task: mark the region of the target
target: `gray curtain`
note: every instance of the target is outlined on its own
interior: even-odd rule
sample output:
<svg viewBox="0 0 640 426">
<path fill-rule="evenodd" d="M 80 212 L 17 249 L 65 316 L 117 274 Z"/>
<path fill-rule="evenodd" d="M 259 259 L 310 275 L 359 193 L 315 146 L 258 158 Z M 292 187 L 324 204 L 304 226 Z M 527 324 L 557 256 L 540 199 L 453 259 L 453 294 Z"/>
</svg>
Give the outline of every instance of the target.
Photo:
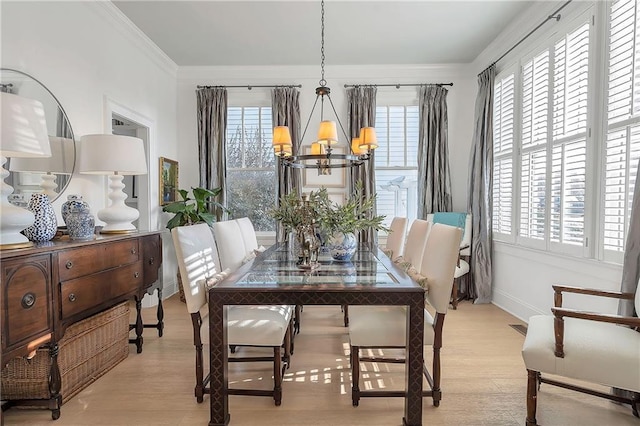
<svg viewBox="0 0 640 426">
<path fill-rule="evenodd" d="M 419 109 L 420 119 L 418 149 L 418 206 L 417 217 L 426 220 L 426 215 L 431 213 L 451 211 L 452 207 L 451 184 L 448 149 L 448 118 L 446 97 L 448 92 L 444 87 L 435 85 L 429 85 L 420 87 L 419 100 Z"/>
<path fill-rule="evenodd" d="M 293 155 L 298 155 L 300 150 L 301 140 L 301 134 L 299 96 L 299 89 L 291 87 L 277 87 L 272 90 L 272 116 L 273 126 L 288 126 L 291 135 L 292 143 L 292 151 Z M 276 171 L 278 182 L 276 197 L 276 201 L 279 205 L 280 197 L 294 191 L 300 194 L 302 186 L 302 179 L 301 170 L 283 166 L 283 160 L 278 157 L 276 160 Z M 278 242 L 284 241 L 286 237 L 284 231 L 279 222 L 276 222 L 276 237 Z"/>
<path fill-rule="evenodd" d="M 472 282 L 469 289 L 471 298 L 475 298 L 474 303 L 490 303 L 492 294 L 492 199 L 493 145 L 493 91 L 495 76 L 495 66 L 493 65 L 478 75 L 478 90 L 475 107 L 475 123 L 469 165 L 468 202 L 468 210 L 472 215 L 472 233 L 470 266 Z"/>
<path fill-rule="evenodd" d="M 348 146 L 347 151 L 350 154 L 351 138 L 358 137 L 361 127 L 375 127 L 376 105 L 376 101 L 377 87 L 359 86 L 347 89 L 347 96 L 349 116 L 349 135 L 350 139 L 346 142 Z M 373 195 L 376 190 L 374 165 L 375 161 L 375 150 L 370 155 L 370 159 L 360 166 L 347 169 L 348 176 L 349 194 L 352 194 L 357 181 L 361 181 L 363 186 L 363 196 L 368 197 Z M 369 229 L 360 232 L 359 237 L 359 241 L 369 243 L 377 244 L 377 231 Z M 372 215 L 376 215 L 375 207 L 372 213 Z"/>
<path fill-rule="evenodd" d="M 196 91 L 197 97 L 198 141 L 200 187 L 212 189 L 222 186 L 222 191 L 217 201 L 224 205 L 226 204 L 226 147 L 227 107 L 227 88 L 201 88 Z M 225 215 L 221 210 L 217 209 L 211 213 L 215 213 L 218 221 L 222 220 Z"/>
</svg>

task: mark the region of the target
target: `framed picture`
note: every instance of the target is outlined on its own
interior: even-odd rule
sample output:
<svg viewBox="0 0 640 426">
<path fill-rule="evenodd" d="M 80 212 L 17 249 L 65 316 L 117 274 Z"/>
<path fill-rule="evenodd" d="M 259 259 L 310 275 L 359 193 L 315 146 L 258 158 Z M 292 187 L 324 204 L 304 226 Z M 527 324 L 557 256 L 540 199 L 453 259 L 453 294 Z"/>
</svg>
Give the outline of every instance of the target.
<svg viewBox="0 0 640 426">
<path fill-rule="evenodd" d="M 346 183 L 346 168 L 340 168 L 324 169 L 326 170 L 330 170 L 330 174 L 323 173 L 323 170 L 320 170 L 320 175 L 317 168 L 309 168 L 307 169 L 303 169 L 303 186 L 308 187 L 344 188 Z M 344 147 L 334 147 L 331 152 L 338 154 L 345 154 L 345 150 Z M 310 146 L 304 146 L 304 155 L 310 155 Z"/>
<path fill-rule="evenodd" d="M 160 157 L 159 162 L 160 169 L 159 178 L 159 182 L 160 206 L 174 202 L 178 200 L 178 162 L 164 157 Z"/>
</svg>

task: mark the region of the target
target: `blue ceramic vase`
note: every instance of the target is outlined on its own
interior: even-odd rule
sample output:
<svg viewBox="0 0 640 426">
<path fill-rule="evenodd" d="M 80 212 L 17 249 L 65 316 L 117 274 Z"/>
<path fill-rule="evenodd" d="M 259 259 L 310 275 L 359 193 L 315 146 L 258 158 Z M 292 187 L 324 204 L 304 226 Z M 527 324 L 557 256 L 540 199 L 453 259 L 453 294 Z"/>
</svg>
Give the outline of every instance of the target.
<svg viewBox="0 0 640 426">
<path fill-rule="evenodd" d="M 67 218 L 72 206 L 78 206 L 82 205 L 89 209 L 89 205 L 84 201 L 82 195 L 72 194 L 67 196 L 67 201 L 61 205 L 61 215 L 64 222 L 68 227 Z"/>
<path fill-rule="evenodd" d="M 347 233 L 337 232 L 332 235 L 329 241 L 330 251 L 331 255 L 334 260 L 346 262 L 350 261 L 357 248 L 357 240 L 354 233 Z"/>
<path fill-rule="evenodd" d="M 79 203 L 70 206 L 66 219 L 66 223 L 70 240 L 90 240 L 94 238 L 95 224 L 95 220 L 89 209 L 88 205 Z"/>
<path fill-rule="evenodd" d="M 33 194 L 28 204 L 28 210 L 34 213 L 35 219 L 34 224 L 25 229 L 24 232 L 25 236 L 30 240 L 36 242 L 45 242 L 51 240 L 55 235 L 57 231 L 57 221 L 55 213 L 47 195 L 43 194 Z"/>
</svg>

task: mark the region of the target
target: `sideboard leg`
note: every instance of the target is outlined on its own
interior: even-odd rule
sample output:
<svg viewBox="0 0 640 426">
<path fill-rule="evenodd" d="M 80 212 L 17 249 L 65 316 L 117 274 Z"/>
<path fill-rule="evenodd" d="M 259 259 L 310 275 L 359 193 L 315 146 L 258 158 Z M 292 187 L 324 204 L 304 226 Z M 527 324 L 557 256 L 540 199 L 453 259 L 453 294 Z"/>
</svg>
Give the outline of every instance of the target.
<svg viewBox="0 0 640 426">
<path fill-rule="evenodd" d="M 164 323 L 163 321 L 164 317 L 164 313 L 162 299 L 162 288 L 158 288 L 158 299 L 157 318 L 158 322 L 157 326 L 158 330 L 158 336 L 161 337 L 163 336 Z"/>
<path fill-rule="evenodd" d="M 48 386 L 50 394 L 50 408 L 52 411 L 52 419 L 57 420 L 60 416 L 60 408 L 62 404 L 62 399 L 60 394 L 61 386 L 61 376 L 57 359 L 59 351 L 59 348 L 57 342 L 51 342 L 49 346 L 50 368 L 48 382 Z"/>
<path fill-rule="evenodd" d="M 143 339 L 142 335 L 143 333 L 144 325 L 142 320 L 141 309 L 142 298 L 137 296 L 135 297 L 136 311 L 137 311 L 136 316 L 136 324 L 135 328 L 136 334 L 135 344 L 136 342 L 137 354 L 142 352 Z"/>
</svg>

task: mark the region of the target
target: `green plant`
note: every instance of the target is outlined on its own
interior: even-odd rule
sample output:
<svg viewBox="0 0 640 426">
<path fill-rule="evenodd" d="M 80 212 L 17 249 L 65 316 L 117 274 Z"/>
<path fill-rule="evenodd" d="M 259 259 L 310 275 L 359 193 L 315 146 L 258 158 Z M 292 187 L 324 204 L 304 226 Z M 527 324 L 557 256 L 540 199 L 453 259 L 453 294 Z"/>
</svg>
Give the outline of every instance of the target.
<svg viewBox="0 0 640 426">
<path fill-rule="evenodd" d="M 193 198 L 189 198 L 189 191 L 183 189 L 177 190 L 182 200 L 168 204 L 163 207 L 163 212 L 172 213 L 175 215 L 167 222 L 166 228 L 171 229 L 175 227 L 205 222 L 210 226 L 215 222 L 216 218 L 215 214 L 210 213 L 209 206 L 226 211 L 226 208 L 213 199 L 222 192 L 222 188 L 216 188 L 211 190 L 200 187 L 192 187 Z"/>
<path fill-rule="evenodd" d="M 345 204 L 339 205 L 331 202 L 325 187 L 308 195 L 308 208 L 323 234 L 328 235 L 338 232 L 348 233 L 355 232 L 371 227 L 377 230 L 389 230 L 381 224 L 386 216 L 371 216 L 376 200 L 376 194 L 370 197 L 362 198 L 362 184 L 358 182 L 354 193 Z M 309 214 L 302 209 L 302 200 L 294 192 L 281 197 L 279 206 L 270 211 L 270 215 L 281 223 L 287 232 L 293 231 L 304 222 L 305 216 Z"/>
</svg>

